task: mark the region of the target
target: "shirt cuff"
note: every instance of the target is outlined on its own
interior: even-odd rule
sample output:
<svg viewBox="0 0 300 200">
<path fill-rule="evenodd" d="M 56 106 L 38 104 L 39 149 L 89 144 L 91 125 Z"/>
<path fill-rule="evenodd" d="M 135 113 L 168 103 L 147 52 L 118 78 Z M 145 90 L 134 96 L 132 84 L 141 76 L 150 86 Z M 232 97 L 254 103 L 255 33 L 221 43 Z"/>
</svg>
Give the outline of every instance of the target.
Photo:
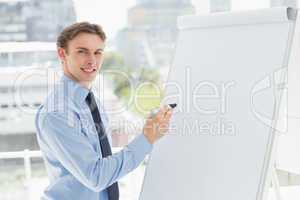
<svg viewBox="0 0 300 200">
<path fill-rule="evenodd" d="M 143 160 L 145 156 L 151 152 L 153 148 L 153 146 L 148 140 L 145 136 L 144 134 L 141 134 L 135 138 L 128 146 L 128 148 L 133 150 L 133 153 L 134 151 L 136 155 L 138 159 L 139 160 Z"/>
</svg>

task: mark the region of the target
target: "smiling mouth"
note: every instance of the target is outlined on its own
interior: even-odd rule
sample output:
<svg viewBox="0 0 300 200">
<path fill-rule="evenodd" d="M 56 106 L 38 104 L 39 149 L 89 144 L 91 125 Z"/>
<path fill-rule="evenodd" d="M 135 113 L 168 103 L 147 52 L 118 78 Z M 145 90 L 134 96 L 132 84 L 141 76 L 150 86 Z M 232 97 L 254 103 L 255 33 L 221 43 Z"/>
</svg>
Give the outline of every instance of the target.
<svg viewBox="0 0 300 200">
<path fill-rule="evenodd" d="M 87 73 L 91 73 L 97 70 L 93 68 L 81 68 L 81 70 Z"/>
</svg>

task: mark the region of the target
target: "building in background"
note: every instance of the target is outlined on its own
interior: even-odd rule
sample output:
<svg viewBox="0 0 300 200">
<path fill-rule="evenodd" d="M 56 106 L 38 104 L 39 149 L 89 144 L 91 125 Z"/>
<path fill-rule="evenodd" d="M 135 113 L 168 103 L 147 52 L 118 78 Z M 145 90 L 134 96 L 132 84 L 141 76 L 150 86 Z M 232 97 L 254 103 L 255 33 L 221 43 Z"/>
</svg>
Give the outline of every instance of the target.
<svg viewBox="0 0 300 200">
<path fill-rule="evenodd" d="M 27 39 L 26 20 L 26 16 L 25 11 L 29 4 L 29 1 L 25 0 L 21 1 L 12 1 L 9 0 L 5 1 L 0 1 L 0 42 L 3 41 L 26 41 Z"/>
<path fill-rule="evenodd" d="M 230 11 L 231 7 L 231 0 L 211 0 L 209 1 L 210 5 L 210 12 L 215 12 Z"/>
<path fill-rule="evenodd" d="M 17 41 L 55 41 L 57 34 L 61 31 L 63 27 L 76 21 L 76 16 L 75 11 L 74 4 L 72 0 L 0 0 L 0 42 Z"/>
<path fill-rule="evenodd" d="M 76 22 L 76 16 L 75 11 L 74 4 L 73 0 L 30 0 L 29 8 L 31 12 L 27 12 L 26 28 L 27 26 L 27 36 L 29 41 L 56 41 L 57 36 L 62 30 L 66 26 Z"/>
<path fill-rule="evenodd" d="M 294 7 L 297 8 L 298 6 L 298 0 L 270 0 L 271 7 L 282 6 Z"/>
<path fill-rule="evenodd" d="M 195 14 L 195 9 L 189 0 L 138 0 L 136 5 L 128 10 L 128 27 L 125 28 L 118 33 L 116 44 L 118 50 L 124 57 L 125 64 L 132 67 L 161 67 L 170 66 L 170 64 L 174 49 L 177 35 L 177 17 L 182 15 Z"/>
</svg>

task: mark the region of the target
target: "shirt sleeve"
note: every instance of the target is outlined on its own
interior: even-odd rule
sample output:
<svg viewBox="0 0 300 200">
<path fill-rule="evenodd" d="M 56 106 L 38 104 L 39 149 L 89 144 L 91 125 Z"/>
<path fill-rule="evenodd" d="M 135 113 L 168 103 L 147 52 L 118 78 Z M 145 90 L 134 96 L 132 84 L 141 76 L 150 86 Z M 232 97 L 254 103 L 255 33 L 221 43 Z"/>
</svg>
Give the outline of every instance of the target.
<svg viewBox="0 0 300 200">
<path fill-rule="evenodd" d="M 60 162 L 75 178 L 87 187 L 96 192 L 103 190 L 136 168 L 143 160 L 148 153 L 152 150 L 153 146 L 149 143 L 143 133 L 138 136 L 121 151 L 110 156 L 103 158 L 93 148 L 85 136 L 81 131 L 81 124 L 79 118 L 74 114 L 73 118 L 74 122 L 72 126 L 68 123 L 68 119 L 67 115 L 59 112 L 49 112 L 51 113 L 46 113 L 40 116 L 39 126 L 41 137 L 47 145 L 53 155 L 55 155 Z"/>
</svg>

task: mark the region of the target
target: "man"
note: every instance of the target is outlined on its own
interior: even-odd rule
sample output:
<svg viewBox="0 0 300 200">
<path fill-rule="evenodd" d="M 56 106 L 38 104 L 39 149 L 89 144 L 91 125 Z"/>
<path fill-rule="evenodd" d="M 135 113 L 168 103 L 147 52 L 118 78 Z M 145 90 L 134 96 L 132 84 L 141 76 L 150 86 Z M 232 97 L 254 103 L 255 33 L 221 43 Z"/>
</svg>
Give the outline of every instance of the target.
<svg viewBox="0 0 300 200">
<path fill-rule="evenodd" d="M 76 23 L 64 29 L 57 39 L 57 49 L 59 57 L 61 61 L 64 74 L 59 83 L 49 95 L 45 101 L 38 110 L 36 117 L 37 136 L 40 148 L 42 152 L 50 180 L 50 184 L 45 191 L 42 199 L 53 200 L 75 200 L 79 199 L 86 200 L 115 200 L 119 199 L 119 189 L 117 181 L 137 167 L 149 152 L 151 151 L 153 143 L 166 133 L 172 112 L 166 107 L 161 108 L 159 112 L 153 117 L 147 119 L 143 129 L 143 133 L 138 136 L 121 151 L 114 154 L 111 153 L 111 136 L 106 128 L 108 121 L 105 113 L 99 101 L 95 96 L 91 85 L 101 67 L 103 60 L 103 54 L 106 36 L 102 29 L 99 25 L 84 22 L 82 23 Z"/>
</svg>

